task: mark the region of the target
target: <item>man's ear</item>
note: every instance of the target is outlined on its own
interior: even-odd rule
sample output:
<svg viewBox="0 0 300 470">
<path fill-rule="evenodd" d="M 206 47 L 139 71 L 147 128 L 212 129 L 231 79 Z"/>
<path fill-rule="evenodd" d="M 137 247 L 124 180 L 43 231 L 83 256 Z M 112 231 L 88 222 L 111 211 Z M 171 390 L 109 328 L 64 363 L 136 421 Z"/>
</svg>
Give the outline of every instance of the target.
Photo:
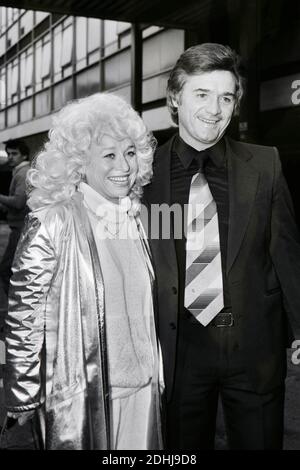
<svg viewBox="0 0 300 470">
<path fill-rule="evenodd" d="M 171 98 L 171 102 L 173 107 L 176 108 L 178 108 L 178 95 L 173 95 Z"/>
</svg>

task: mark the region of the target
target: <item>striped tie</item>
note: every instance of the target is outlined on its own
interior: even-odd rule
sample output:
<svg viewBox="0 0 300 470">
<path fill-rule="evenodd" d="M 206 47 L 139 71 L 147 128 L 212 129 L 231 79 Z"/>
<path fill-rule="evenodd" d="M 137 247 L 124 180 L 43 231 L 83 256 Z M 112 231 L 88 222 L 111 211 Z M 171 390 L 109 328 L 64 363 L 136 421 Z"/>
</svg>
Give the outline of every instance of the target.
<svg viewBox="0 0 300 470">
<path fill-rule="evenodd" d="M 202 325 L 206 326 L 224 307 L 222 273 L 218 221 L 216 204 L 210 191 L 209 186 L 203 173 L 199 172 L 193 176 L 190 189 L 188 210 L 186 252 L 186 273 L 184 306 L 189 310 Z"/>
</svg>

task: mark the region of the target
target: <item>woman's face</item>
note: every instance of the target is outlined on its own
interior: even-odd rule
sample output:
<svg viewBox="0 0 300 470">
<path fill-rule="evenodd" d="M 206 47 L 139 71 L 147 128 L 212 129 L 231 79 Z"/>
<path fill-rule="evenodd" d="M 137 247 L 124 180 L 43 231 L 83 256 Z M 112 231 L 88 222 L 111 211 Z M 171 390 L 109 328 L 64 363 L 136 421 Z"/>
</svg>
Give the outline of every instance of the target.
<svg viewBox="0 0 300 470">
<path fill-rule="evenodd" d="M 88 151 L 88 156 L 90 160 L 86 170 L 86 179 L 88 184 L 95 190 L 104 197 L 118 204 L 120 198 L 127 196 L 135 181 L 138 169 L 136 152 L 134 144 L 130 138 L 126 138 L 122 140 L 118 140 L 108 135 L 104 135 L 99 144 L 93 142 Z"/>
</svg>

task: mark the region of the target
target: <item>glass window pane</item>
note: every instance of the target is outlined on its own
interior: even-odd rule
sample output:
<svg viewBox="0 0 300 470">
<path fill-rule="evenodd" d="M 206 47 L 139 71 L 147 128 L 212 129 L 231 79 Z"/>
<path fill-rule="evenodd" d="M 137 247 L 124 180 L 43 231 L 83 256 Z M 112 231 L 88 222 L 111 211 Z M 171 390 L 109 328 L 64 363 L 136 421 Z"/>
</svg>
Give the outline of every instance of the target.
<svg viewBox="0 0 300 470">
<path fill-rule="evenodd" d="M 97 19 L 89 18 L 88 21 L 88 52 L 91 52 L 98 48 L 100 48 L 101 26 L 101 20 Z"/>
<path fill-rule="evenodd" d="M 11 95 L 13 95 L 17 93 L 18 85 L 18 62 L 16 61 L 14 61 L 13 65 L 11 78 L 12 82 L 11 87 Z"/>
<path fill-rule="evenodd" d="M 7 93 L 8 103 L 10 103 L 11 93 L 12 75 L 12 63 L 9 63 L 7 67 Z"/>
<path fill-rule="evenodd" d="M 33 82 L 33 54 L 31 53 L 27 55 L 26 62 L 26 71 L 25 86 L 27 87 L 32 86 Z"/>
<path fill-rule="evenodd" d="M 44 78 L 50 75 L 50 68 L 51 54 L 50 41 L 44 43 L 42 53 L 42 60 L 41 77 Z"/>
<path fill-rule="evenodd" d="M 54 60 L 54 80 L 56 81 L 60 79 L 62 75 L 61 72 L 61 59 L 62 39 L 62 29 L 60 24 L 59 26 L 55 28 L 54 33 L 54 56 L 53 54 Z"/>
<path fill-rule="evenodd" d="M 86 59 L 87 51 L 87 19 L 82 17 L 77 17 L 76 20 L 76 61 L 78 62 L 82 60 L 82 59 Z"/>
<path fill-rule="evenodd" d="M 5 68 L 3 68 L 0 75 L 0 103 L 1 107 L 7 106 L 6 105 L 6 72 Z"/>
<path fill-rule="evenodd" d="M 49 14 L 48 12 L 36 11 L 35 22 L 35 24 L 38 24 L 44 20 Z"/>
<path fill-rule="evenodd" d="M 9 29 L 7 34 L 9 35 L 7 37 L 9 42 L 9 47 L 10 47 L 15 44 L 18 40 L 18 24 L 16 23 Z"/>
<path fill-rule="evenodd" d="M 107 45 L 117 40 L 117 21 L 105 20 L 104 25 L 105 30 L 104 39 L 104 44 Z"/>
<path fill-rule="evenodd" d="M 26 84 L 25 86 L 26 78 L 26 53 L 22 53 L 20 57 L 20 89 L 21 97 L 22 99 L 25 95 L 25 90 Z"/>
<path fill-rule="evenodd" d="M 7 11 L 7 16 L 8 26 L 12 23 L 13 19 L 13 10 L 12 8 L 8 8 Z"/>
<path fill-rule="evenodd" d="M 62 67 L 71 63 L 72 56 L 73 42 L 73 28 L 74 27 L 70 26 L 63 31 L 62 42 L 63 46 L 61 49 L 61 65 Z"/>
<path fill-rule="evenodd" d="M 0 39 L 0 56 L 1 56 L 5 53 L 6 47 L 6 39 L 4 34 Z"/>
<path fill-rule="evenodd" d="M 42 79 L 41 79 L 42 59 L 42 41 L 38 41 L 35 46 L 35 77 L 36 91 L 38 91 L 41 89 L 41 85 Z"/>
<path fill-rule="evenodd" d="M 0 35 L 6 28 L 6 7 L 1 7 L 0 10 Z"/>
<path fill-rule="evenodd" d="M 20 21 L 21 29 L 23 29 L 22 34 L 24 35 L 31 31 L 33 27 L 33 11 L 28 11 L 21 17 Z"/>
<path fill-rule="evenodd" d="M 130 29 L 131 26 L 130 23 L 124 22 L 117 22 L 117 33 L 119 34 L 129 29 Z"/>
</svg>

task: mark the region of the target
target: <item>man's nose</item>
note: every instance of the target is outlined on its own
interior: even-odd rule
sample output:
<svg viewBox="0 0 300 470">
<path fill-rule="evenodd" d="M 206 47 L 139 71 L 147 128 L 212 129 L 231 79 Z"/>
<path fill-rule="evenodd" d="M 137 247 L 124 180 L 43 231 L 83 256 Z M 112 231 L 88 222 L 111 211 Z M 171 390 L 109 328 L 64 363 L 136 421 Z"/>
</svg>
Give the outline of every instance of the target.
<svg viewBox="0 0 300 470">
<path fill-rule="evenodd" d="M 221 111 L 220 105 L 219 101 L 217 97 L 212 97 L 210 101 L 208 107 L 208 112 L 209 110 L 210 114 L 215 115 L 219 114 Z"/>
</svg>

